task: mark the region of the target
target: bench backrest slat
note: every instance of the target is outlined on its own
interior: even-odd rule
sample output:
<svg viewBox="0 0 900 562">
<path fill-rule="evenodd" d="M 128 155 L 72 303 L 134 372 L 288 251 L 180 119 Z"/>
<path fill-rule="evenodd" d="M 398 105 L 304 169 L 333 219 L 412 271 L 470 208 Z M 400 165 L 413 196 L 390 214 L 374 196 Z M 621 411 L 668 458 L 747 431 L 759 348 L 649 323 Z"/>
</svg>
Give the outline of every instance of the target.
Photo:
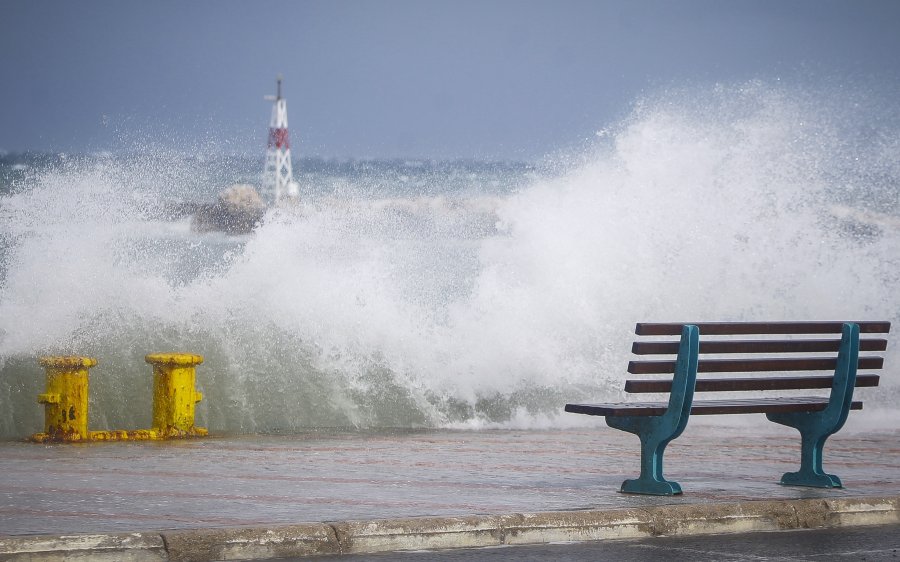
<svg viewBox="0 0 900 562">
<path fill-rule="evenodd" d="M 714 359 L 700 360 L 698 366 L 698 373 L 748 372 L 822 371 L 834 370 L 837 365 L 837 357 L 829 358 L 776 358 L 754 359 Z M 658 374 L 673 373 L 675 366 L 675 361 L 631 361 L 628 365 L 628 372 L 632 374 Z M 874 356 L 859 357 L 858 368 L 863 369 L 879 369 L 883 367 L 883 358 Z"/>
<path fill-rule="evenodd" d="M 813 322 L 716 322 L 701 323 L 689 322 L 699 327 L 701 336 L 720 335 L 779 334 L 820 334 L 841 333 L 844 322 L 829 321 Z M 653 336 L 680 335 L 682 326 L 686 323 L 637 323 L 635 333 L 640 336 Z M 890 333 L 890 322 L 876 321 L 846 321 L 858 324 L 860 329 L 860 333 Z"/>
<path fill-rule="evenodd" d="M 797 340 L 711 340 L 701 341 L 699 350 L 700 354 L 740 354 L 763 353 L 807 353 L 838 352 L 841 343 L 839 339 L 799 339 Z M 633 343 L 632 352 L 636 355 L 673 355 L 677 353 L 679 342 L 673 341 L 639 341 Z M 885 351 L 887 347 L 887 339 L 860 339 L 860 351 Z"/>
<path fill-rule="evenodd" d="M 698 415 L 779 412 L 783 413 L 821 411 L 827 408 L 827 402 L 812 398 L 786 399 L 771 398 L 754 401 L 705 400 L 693 403 L 690 410 L 690 415 Z M 668 404 L 664 402 L 640 402 L 625 404 L 566 404 L 566 412 L 610 416 L 622 415 L 623 411 L 632 416 L 658 416 L 663 415 L 667 412 Z M 861 410 L 863 406 L 862 402 L 854 400 L 849 405 L 849 410 Z"/>
<path fill-rule="evenodd" d="M 722 392 L 735 391 L 821 389 L 831 388 L 833 381 L 833 376 L 800 376 L 797 377 L 749 378 L 707 379 L 697 378 L 695 392 Z M 629 393 L 665 393 L 671 390 L 671 379 L 635 380 L 626 380 L 625 391 Z M 878 386 L 880 377 L 873 374 L 858 374 L 855 383 L 855 387 L 873 387 Z"/>
</svg>

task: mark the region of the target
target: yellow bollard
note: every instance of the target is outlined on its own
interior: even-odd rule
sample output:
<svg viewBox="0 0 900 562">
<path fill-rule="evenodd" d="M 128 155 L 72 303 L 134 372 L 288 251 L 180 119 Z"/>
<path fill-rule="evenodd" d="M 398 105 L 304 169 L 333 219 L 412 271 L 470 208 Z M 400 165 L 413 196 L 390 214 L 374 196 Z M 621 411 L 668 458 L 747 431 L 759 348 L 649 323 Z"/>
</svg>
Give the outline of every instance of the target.
<svg viewBox="0 0 900 562">
<path fill-rule="evenodd" d="M 41 357 L 39 362 L 46 370 L 46 393 L 38 395 L 38 402 L 45 405 L 45 432 L 33 435 L 32 439 L 39 442 L 50 441 L 70 442 L 87 440 L 89 436 L 88 427 L 88 370 L 98 364 L 95 358 L 73 356 Z"/>
<path fill-rule="evenodd" d="M 195 416 L 195 404 L 202 399 L 202 393 L 195 391 L 195 366 L 203 362 L 203 356 L 188 354 L 169 354 L 162 353 L 146 355 L 145 360 L 153 365 L 154 379 L 153 418 L 153 431 L 157 432 L 160 438 L 202 436 L 208 433 L 206 429 L 194 426 Z"/>
</svg>

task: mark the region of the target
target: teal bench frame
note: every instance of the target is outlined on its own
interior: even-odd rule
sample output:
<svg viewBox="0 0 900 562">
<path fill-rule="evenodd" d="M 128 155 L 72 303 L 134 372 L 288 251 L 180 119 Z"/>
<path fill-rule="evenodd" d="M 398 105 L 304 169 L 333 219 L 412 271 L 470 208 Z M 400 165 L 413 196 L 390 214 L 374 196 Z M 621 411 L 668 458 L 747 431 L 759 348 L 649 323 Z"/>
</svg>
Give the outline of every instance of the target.
<svg viewBox="0 0 900 562">
<path fill-rule="evenodd" d="M 667 327 L 660 332 L 670 333 L 673 326 L 682 328 L 667 403 L 643 402 L 600 404 L 566 404 L 566 412 L 605 416 L 608 426 L 638 435 L 641 445 L 641 470 L 639 478 L 624 480 L 620 492 L 655 495 L 674 495 L 682 493 L 681 485 L 663 477 L 663 459 L 666 446 L 685 430 L 691 414 L 765 413 L 770 421 L 797 429 L 801 435 L 800 470 L 783 474 L 782 485 L 839 488 L 843 485 L 838 477 L 823 471 L 823 452 L 825 441 L 843 426 L 851 409 L 861 409 L 862 403 L 852 401 L 855 386 L 878 386 L 878 375 L 866 375 L 858 380 L 860 341 L 860 325 L 856 323 L 811 323 L 790 323 L 638 324 L 637 333 L 644 331 L 652 335 L 654 326 Z M 745 361 L 700 360 L 700 333 L 703 326 L 718 334 L 786 333 L 790 334 L 834 332 L 839 327 L 841 335 L 832 377 L 810 377 L 703 380 L 703 390 L 719 391 L 811 388 L 831 386 L 829 398 L 786 398 L 742 399 L 727 401 L 694 401 L 699 366 L 708 372 L 773 371 L 783 368 L 790 370 L 811 370 L 821 368 L 823 359 L 756 359 Z M 637 387 L 646 386 L 641 392 L 659 391 L 659 384 L 669 381 L 627 381 Z M 889 322 L 866 322 L 867 332 L 886 333 L 890 327 Z M 773 343 L 797 347 L 795 342 L 757 342 L 734 342 L 739 349 Z M 863 364 L 867 368 L 881 368 L 884 359 L 872 356 Z M 886 340 L 869 340 L 876 343 L 866 349 L 882 350 L 886 348 Z M 838 342 L 817 341 L 816 344 L 834 344 Z"/>
</svg>

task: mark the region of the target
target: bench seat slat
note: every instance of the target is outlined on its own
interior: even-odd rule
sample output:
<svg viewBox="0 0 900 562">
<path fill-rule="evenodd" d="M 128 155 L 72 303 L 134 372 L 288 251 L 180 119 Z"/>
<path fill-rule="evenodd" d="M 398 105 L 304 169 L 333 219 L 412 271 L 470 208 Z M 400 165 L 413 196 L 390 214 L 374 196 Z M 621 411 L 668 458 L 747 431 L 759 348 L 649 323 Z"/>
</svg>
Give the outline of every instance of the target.
<svg viewBox="0 0 900 562">
<path fill-rule="evenodd" d="M 767 377 L 712 379 L 697 379 L 695 389 L 698 392 L 772 390 L 814 389 L 832 387 L 833 376 L 798 376 L 796 377 Z M 672 379 L 640 380 L 628 379 L 625 384 L 625 391 L 629 393 L 660 393 L 671 392 Z M 873 387 L 878 386 L 880 379 L 879 375 L 869 374 L 861 374 L 856 377 L 855 387 Z"/>
<path fill-rule="evenodd" d="M 803 340 L 726 340 L 700 341 L 699 350 L 700 354 L 713 353 L 721 354 L 780 353 L 807 353 L 838 352 L 841 343 L 839 339 L 807 339 Z M 633 343 L 632 352 L 637 355 L 675 355 L 678 351 L 679 342 L 673 341 L 638 341 Z M 887 339 L 860 339 L 860 351 L 885 351 L 887 347 Z"/>
<path fill-rule="evenodd" d="M 760 413 L 783 413 L 824 410 L 828 403 L 828 397 L 797 397 L 794 398 L 745 399 L 692 401 L 691 415 L 739 414 Z M 630 402 L 628 403 L 566 404 L 565 412 L 605 416 L 655 416 L 664 414 L 668 406 L 668 402 Z M 862 410 L 862 401 L 852 401 L 851 410 Z"/>
<path fill-rule="evenodd" d="M 834 370 L 837 363 L 837 357 L 830 358 L 794 358 L 740 359 L 716 359 L 700 360 L 698 364 L 698 372 L 710 373 L 715 372 L 763 372 L 810 371 L 821 371 Z M 628 365 L 628 372 L 632 374 L 670 374 L 674 372 L 676 361 L 660 360 L 662 361 L 631 361 Z M 883 357 L 868 356 L 859 358 L 858 369 L 881 369 L 883 365 Z"/>
<path fill-rule="evenodd" d="M 689 324 L 698 326 L 701 334 L 706 336 L 711 335 L 773 334 L 812 334 L 841 333 L 844 322 L 830 321 L 818 322 L 723 322 L 655 323 L 637 323 L 635 332 L 638 336 L 646 336 L 680 335 L 682 326 Z M 874 321 L 856 321 L 860 329 L 860 333 L 890 333 L 890 322 Z"/>
</svg>

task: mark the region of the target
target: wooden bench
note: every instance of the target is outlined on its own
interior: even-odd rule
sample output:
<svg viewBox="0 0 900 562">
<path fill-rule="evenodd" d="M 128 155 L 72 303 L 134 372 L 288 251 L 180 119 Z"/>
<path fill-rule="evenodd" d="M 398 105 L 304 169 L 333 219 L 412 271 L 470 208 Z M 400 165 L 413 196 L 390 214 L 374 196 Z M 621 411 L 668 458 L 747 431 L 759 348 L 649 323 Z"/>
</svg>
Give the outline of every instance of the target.
<svg viewBox="0 0 900 562">
<path fill-rule="evenodd" d="M 669 393 L 668 401 L 591 404 L 566 404 L 565 412 L 605 416 L 610 427 L 636 434 L 641 439 L 641 472 L 638 479 L 625 480 L 620 492 L 659 495 L 681 494 L 680 484 L 663 478 L 663 455 L 666 445 L 684 431 L 690 415 L 763 413 L 771 421 L 798 429 L 801 435 L 801 459 L 799 471 L 784 474 L 780 484 L 829 488 L 842 486 L 841 479 L 822 470 L 822 457 L 825 440 L 842 427 L 851 409 L 862 409 L 862 402 L 853 399 L 853 388 L 878 386 L 879 376 L 874 374 L 857 374 L 858 369 L 882 369 L 883 357 L 867 353 L 886 351 L 887 341 L 882 338 L 860 338 L 860 334 L 888 334 L 890 322 L 674 323 L 638 323 L 635 332 L 640 338 L 633 343 L 632 352 L 640 356 L 675 355 L 663 360 L 636 360 L 628 363 L 628 372 L 637 375 L 672 375 L 663 379 L 628 379 L 624 385 L 627 393 Z M 694 392 L 758 392 L 753 397 L 693 400 Z M 762 396 L 775 391 L 831 388 L 829 396 L 799 397 L 794 395 Z M 744 373 L 740 376 L 697 378 L 697 373 Z M 679 336 L 681 341 L 661 340 L 657 336 Z M 826 334 L 842 334 L 839 339 Z"/>
</svg>

